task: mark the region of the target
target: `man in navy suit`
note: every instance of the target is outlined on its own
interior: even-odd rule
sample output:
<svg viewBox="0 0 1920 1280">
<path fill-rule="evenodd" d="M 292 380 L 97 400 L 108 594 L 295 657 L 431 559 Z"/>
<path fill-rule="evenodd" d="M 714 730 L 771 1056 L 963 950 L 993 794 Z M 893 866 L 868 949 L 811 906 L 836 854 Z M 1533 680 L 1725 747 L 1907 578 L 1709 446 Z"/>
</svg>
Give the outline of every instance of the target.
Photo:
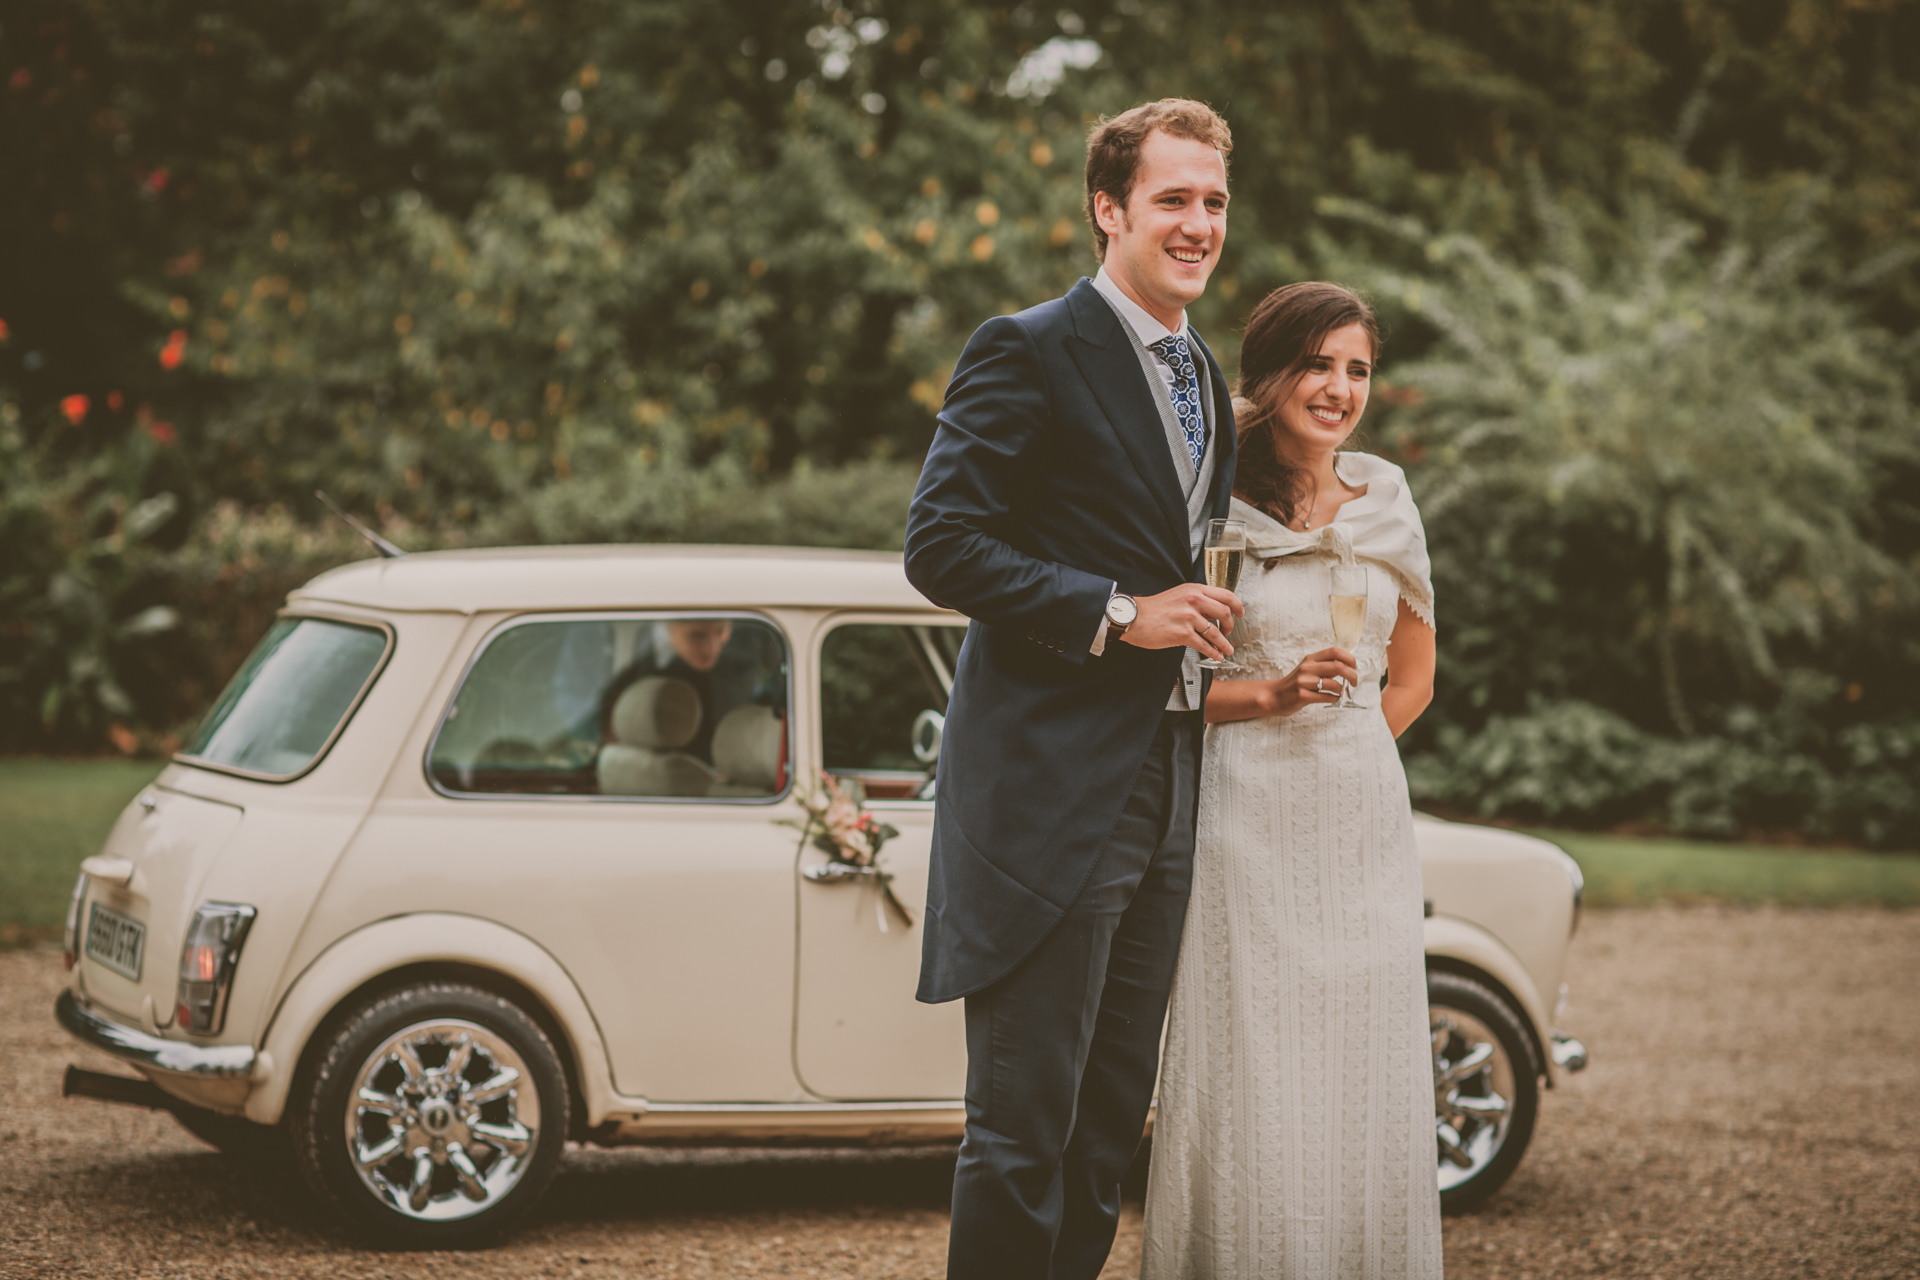
<svg viewBox="0 0 1920 1280">
<path fill-rule="evenodd" d="M 1121 1179 L 1141 1143 L 1191 880 L 1204 682 L 1199 656 L 1227 657 L 1237 598 L 1200 584 L 1199 553 L 1207 519 L 1226 515 L 1236 446 L 1228 387 L 1209 350 L 1186 324 L 1185 308 L 1200 297 L 1224 243 L 1230 134 L 1221 117 L 1199 102 L 1171 99 L 1139 106 L 1094 128 L 1088 142 L 1087 207 L 1103 268 L 1060 299 L 981 325 L 959 360 L 909 513 L 906 573 L 927 597 L 973 618 L 960 656 L 943 737 L 919 999 L 966 999 L 967 1126 L 955 1177 L 948 1276 L 1000 1280 L 1094 1280 L 1117 1229 Z"/>
</svg>

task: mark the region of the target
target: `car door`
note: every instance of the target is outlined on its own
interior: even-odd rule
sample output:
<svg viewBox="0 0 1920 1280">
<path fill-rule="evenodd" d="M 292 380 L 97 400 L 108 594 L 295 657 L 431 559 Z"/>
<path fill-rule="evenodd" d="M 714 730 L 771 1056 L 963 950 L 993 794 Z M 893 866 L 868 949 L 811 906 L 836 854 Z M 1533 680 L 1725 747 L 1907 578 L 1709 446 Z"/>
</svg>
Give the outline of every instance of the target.
<svg viewBox="0 0 1920 1280">
<path fill-rule="evenodd" d="M 792 831 L 775 823 L 786 791 L 791 663 L 783 630 L 761 615 L 711 612 L 549 615 L 509 620 L 484 639 L 445 710 L 426 755 L 426 794 L 383 798 L 335 888 L 364 898 L 341 908 L 354 918 L 373 919 L 424 911 L 470 914 L 514 928 L 553 954 L 578 984 L 605 1039 L 617 1090 L 657 1101 L 787 1101 L 796 1095 L 789 1047 L 793 970 Z"/>
<path fill-rule="evenodd" d="M 912 921 L 910 927 L 888 908 L 877 885 L 870 878 L 817 878 L 829 858 L 815 848 L 801 847 L 796 877 L 799 929 L 794 1048 L 796 1070 L 810 1092 L 836 1100 L 956 1099 L 964 1093 L 965 1055 L 962 1004 L 924 1005 L 916 1000 L 933 810 L 933 762 L 965 619 L 922 612 L 841 614 L 828 619 L 818 634 L 811 668 L 814 748 L 826 773 L 862 791 L 874 816 L 900 832 L 885 844 L 880 860 Z"/>
</svg>

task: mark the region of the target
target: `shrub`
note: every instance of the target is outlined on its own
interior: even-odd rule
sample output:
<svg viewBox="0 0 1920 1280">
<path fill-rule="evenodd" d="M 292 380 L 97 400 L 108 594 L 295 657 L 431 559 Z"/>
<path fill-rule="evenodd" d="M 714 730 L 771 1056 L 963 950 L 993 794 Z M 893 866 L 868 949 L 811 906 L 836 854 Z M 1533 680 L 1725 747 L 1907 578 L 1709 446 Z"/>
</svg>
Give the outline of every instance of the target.
<svg viewBox="0 0 1920 1280">
<path fill-rule="evenodd" d="M 1643 822 L 1704 839 L 1791 833 L 1882 848 L 1910 848 L 1920 843 L 1920 792 L 1913 780 L 1920 753 L 1920 722 L 1850 727 L 1830 742 L 1815 728 L 1791 738 L 1757 715 L 1732 716 L 1721 732 L 1682 740 L 1647 733 L 1612 712 L 1585 702 L 1537 702 L 1523 715 L 1495 715 L 1475 732 L 1453 723 L 1438 729 L 1435 748 L 1409 754 L 1406 771 L 1415 802 L 1476 815 L 1578 827 Z"/>
<path fill-rule="evenodd" d="M 1437 750 L 1411 756 L 1406 765 L 1413 798 L 1490 817 L 1496 815 L 1564 825 L 1604 825 L 1642 816 L 1656 801 L 1658 778 L 1648 752 L 1649 736 L 1621 717 L 1585 702 L 1540 704 L 1524 715 L 1495 715 L 1475 734 L 1455 723 L 1440 727 Z"/>
<path fill-rule="evenodd" d="M 167 553 L 157 542 L 179 514 L 179 498 L 169 490 L 141 497 L 113 487 L 103 462 L 53 478 L 10 436 L 0 440 L 0 635 L 0 750 L 32 746 L 93 747 L 110 736 L 131 743 L 133 724 L 166 722 L 183 714 L 193 696 L 168 676 L 195 668 L 195 655 L 163 572 Z"/>
</svg>

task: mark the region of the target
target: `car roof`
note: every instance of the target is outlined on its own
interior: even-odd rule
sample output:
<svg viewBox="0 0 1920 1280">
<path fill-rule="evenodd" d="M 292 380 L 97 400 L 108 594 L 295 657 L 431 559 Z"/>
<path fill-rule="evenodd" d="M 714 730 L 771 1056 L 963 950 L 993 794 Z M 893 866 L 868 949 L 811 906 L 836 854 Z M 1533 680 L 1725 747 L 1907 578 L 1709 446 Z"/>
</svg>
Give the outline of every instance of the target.
<svg viewBox="0 0 1920 1280">
<path fill-rule="evenodd" d="M 289 594 L 290 606 L 341 604 L 395 612 L 477 612 L 633 608 L 748 608 L 790 606 L 836 608 L 936 608 L 906 581 L 901 554 L 814 548 L 685 545 L 593 545 L 495 548 L 429 552 L 355 562 L 326 571 Z"/>
</svg>

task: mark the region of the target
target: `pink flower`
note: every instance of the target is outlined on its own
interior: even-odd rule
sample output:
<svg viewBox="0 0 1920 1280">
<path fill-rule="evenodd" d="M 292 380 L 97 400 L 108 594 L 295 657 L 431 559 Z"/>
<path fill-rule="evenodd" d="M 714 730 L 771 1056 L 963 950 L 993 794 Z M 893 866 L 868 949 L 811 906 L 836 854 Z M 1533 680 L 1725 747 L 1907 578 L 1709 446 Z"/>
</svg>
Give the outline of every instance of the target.
<svg viewBox="0 0 1920 1280">
<path fill-rule="evenodd" d="M 872 820 L 859 803 L 834 777 L 822 771 L 824 801 L 817 813 L 818 820 L 845 860 L 856 865 L 870 865 L 876 852 Z"/>
</svg>

